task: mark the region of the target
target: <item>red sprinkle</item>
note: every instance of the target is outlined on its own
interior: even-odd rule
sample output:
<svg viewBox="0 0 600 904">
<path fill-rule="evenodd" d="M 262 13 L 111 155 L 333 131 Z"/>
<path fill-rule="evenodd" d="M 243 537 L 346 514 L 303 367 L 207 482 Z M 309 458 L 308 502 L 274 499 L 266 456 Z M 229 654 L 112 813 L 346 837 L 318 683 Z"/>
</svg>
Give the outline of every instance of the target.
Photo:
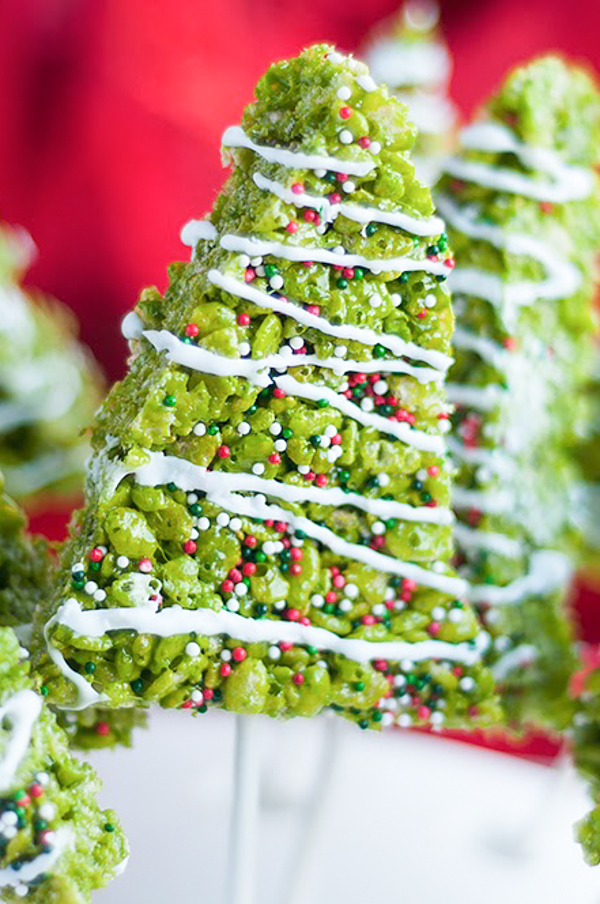
<svg viewBox="0 0 600 904">
<path fill-rule="evenodd" d="M 383 659 L 378 659 L 373 662 L 374 668 L 378 671 L 384 672 L 388 670 L 388 662 Z"/>
<path fill-rule="evenodd" d="M 234 584 L 233 580 L 227 579 L 222 582 L 221 586 L 221 590 L 226 593 L 233 592 L 234 588 Z"/>
<path fill-rule="evenodd" d="M 290 221 L 285 227 L 287 232 L 291 234 L 295 234 L 298 230 L 299 228 L 299 224 L 295 221 Z"/>
<path fill-rule="evenodd" d="M 268 456 L 268 461 L 272 464 L 279 464 L 281 461 L 281 457 L 276 451 Z"/>
<path fill-rule="evenodd" d="M 332 192 L 334 193 L 329 194 L 328 198 L 331 203 L 334 204 L 338 204 L 341 202 L 342 198 L 340 194 L 336 192 Z"/>
<path fill-rule="evenodd" d="M 239 583 L 242 579 L 242 572 L 237 567 L 231 569 L 229 573 L 229 578 L 235 583 Z"/>
<path fill-rule="evenodd" d="M 245 660 L 247 656 L 247 652 L 245 648 L 241 647 L 235 647 L 232 652 L 232 659 L 236 662 L 241 662 Z"/>
<path fill-rule="evenodd" d="M 342 119 L 346 119 L 350 118 L 353 112 L 352 108 L 351 108 L 347 106 L 340 108 L 339 115 Z"/>
<path fill-rule="evenodd" d="M 428 627 L 427 630 L 430 635 L 434 637 L 438 635 L 441 627 L 440 622 L 432 621 Z"/>
<path fill-rule="evenodd" d="M 247 326 L 250 324 L 251 320 L 250 316 L 246 313 L 240 313 L 238 316 L 237 321 L 240 326 Z"/>
<path fill-rule="evenodd" d="M 89 555 L 89 559 L 94 562 L 98 562 L 102 560 L 104 556 L 104 554 L 100 548 L 96 547 L 90 551 Z"/>
<path fill-rule="evenodd" d="M 291 551 L 291 557 L 292 561 L 301 561 L 303 557 L 303 553 L 301 548 L 295 547 Z"/>
<path fill-rule="evenodd" d="M 358 142 L 359 146 L 366 149 L 370 146 L 371 142 L 370 138 L 367 136 L 363 136 L 358 139 Z"/>
<path fill-rule="evenodd" d="M 283 642 L 279 642 L 278 646 L 282 652 L 286 652 L 293 648 L 293 642 L 285 642 L 281 641 Z"/>
<path fill-rule="evenodd" d="M 194 324 L 188 324 L 185 329 L 185 333 L 188 337 L 192 338 L 198 335 L 199 331 L 199 327 Z"/>
<path fill-rule="evenodd" d="M 417 710 L 417 715 L 419 719 L 424 720 L 428 720 L 431 714 L 430 708 L 425 705 L 420 705 Z"/>
<path fill-rule="evenodd" d="M 300 617 L 299 622 L 301 624 L 307 626 L 311 625 L 311 620 L 307 617 L 305 616 L 301 618 Z"/>
<path fill-rule="evenodd" d="M 101 736 L 107 736 L 110 732 L 110 726 L 108 722 L 102 721 L 98 722 L 95 728 L 96 733 Z M 41 796 L 37 794 L 33 796 Z"/>
<path fill-rule="evenodd" d="M 367 615 L 362 616 L 361 619 L 362 624 L 366 626 L 371 626 L 375 624 L 376 624 L 376 620 L 374 616 L 370 614 L 365 614 Z"/>
<path fill-rule="evenodd" d="M 38 783 L 33 783 L 28 790 L 31 797 L 35 799 L 40 798 L 44 793 L 44 789 L 42 785 Z M 98 725 L 105 725 L 110 729 L 107 723 L 99 723 L 96 727 L 96 731 L 98 732 Z"/>
<path fill-rule="evenodd" d="M 285 610 L 285 618 L 290 621 L 298 621 L 301 616 L 300 610 L 294 608 L 290 608 Z"/>
<path fill-rule="evenodd" d="M 277 532 L 282 533 L 286 531 L 287 527 L 287 523 L 286 523 L 282 521 L 276 521 L 274 526 Z"/>
<path fill-rule="evenodd" d="M 252 535 L 247 535 L 244 541 L 247 546 L 251 548 L 255 547 L 257 543 L 256 537 Z"/>
<path fill-rule="evenodd" d="M 333 585 L 336 589 L 340 589 L 344 587 L 346 583 L 346 578 L 342 575 L 335 575 L 332 580 Z"/>
<path fill-rule="evenodd" d="M 328 475 L 323 474 L 318 474 L 315 479 L 315 483 L 318 487 L 322 487 L 327 485 L 329 481 Z"/>
<path fill-rule="evenodd" d="M 273 397 L 279 399 L 281 399 L 285 398 L 285 392 L 281 389 L 277 387 L 273 389 Z"/>
<path fill-rule="evenodd" d="M 191 555 L 195 553 L 197 549 L 197 544 L 194 540 L 190 539 L 183 544 L 183 549 L 186 554 Z"/>
<path fill-rule="evenodd" d="M 426 309 L 422 309 L 422 310 L 418 312 L 417 317 L 420 319 L 424 319 L 426 318 L 428 313 Z"/>
<path fill-rule="evenodd" d="M 428 468 L 428 475 L 432 477 L 436 477 L 439 475 L 440 471 L 439 467 L 437 465 L 433 465 Z"/>
<path fill-rule="evenodd" d="M 249 562 L 244 564 L 243 569 L 243 574 L 246 576 L 251 576 L 255 574 L 257 569 L 256 564 L 251 562 Z"/>
<path fill-rule="evenodd" d="M 254 269 L 250 267 L 249 267 L 245 269 L 244 279 L 246 283 L 248 283 L 252 281 L 256 278 L 256 275 Z"/>
<path fill-rule="evenodd" d="M 293 682 L 297 685 L 301 685 L 303 684 L 305 679 L 303 674 L 301 673 L 295 673 L 292 678 Z"/>
<path fill-rule="evenodd" d="M 298 575 L 302 573 L 302 567 L 300 563 L 296 562 L 295 562 L 290 565 L 290 573 L 293 575 Z"/>
<path fill-rule="evenodd" d="M 315 316 L 320 316 L 321 311 L 320 306 L 310 304 L 312 305 L 308 305 L 306 309 L 308 313 L 309 313 Z"/>
<path fill-rule="evenodd" d="M 304 211 L 303 216 L 306 222 L 312 222 L 316 220 L 317 216 L 317 212 L 311 209 L 309 209 Z"/>
<path fill-rule="evenodd" d="M 214 696 L 214 690 L 210 688 L 204 688 L 202 691 L 204 701 L 210 701 Z"/>
<path fill-rule="evenodd" d="M 219 457 L 224 459 L 230 457 L 231 451 L 227 445 L 223 445 L 218 448 L 217 453 Z"/>
<path fill-rule="evenodd" d="M 334 591 L 328 591 L 325 595 L 325 602 L 329 604 L 333 604 L 337 602 L 338 596 L 337 598 L 337 593 Z"/>
<path fill-rule="evenodd" d="M 230 664 L 228 663 L 223 663 L 220 668 L 220 673 L 222 677 L 227 677 L 231 674 L 232 668 Z"/>
<path fill-rule="evenodd" d="M 294 183 L 291 187 L 291 191 L 295 194 L 301 194 L 304 192 L 304 188 L 305 188 L 303 183 Z"/>
</svg>

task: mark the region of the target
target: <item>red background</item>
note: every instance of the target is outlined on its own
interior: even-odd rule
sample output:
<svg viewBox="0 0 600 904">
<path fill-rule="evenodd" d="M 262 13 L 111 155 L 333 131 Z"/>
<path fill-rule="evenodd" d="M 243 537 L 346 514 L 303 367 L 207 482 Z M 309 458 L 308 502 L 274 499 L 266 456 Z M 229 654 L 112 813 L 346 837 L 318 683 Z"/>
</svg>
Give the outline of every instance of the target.
<svg viewBox="0 0 600 904">
<path fill-rule="evenodd" d="M 251 99 L 254 83 L 272 60 L 293 54 L 310 42 L 328 40 L 347 50 L 358 50 L 369 28 L 396 9 L 396 0 L 53 0 L 0 0 L 0 208 L 3 218 L 29 228 L 41 252 L 27 280 L 64 300 L 79 316 L 83 335 L 112 380 L 123 371 L 125 348 L 119 329 L 120 316 L 134 304 L 140 288 L 153 282 L 164 288 L 168 261 L 188 255 L 178 240 L 180 225 L 209 208 L 222 180 L 218 144 L 224 127 L 239 120 L 242 108 Z M 443 27 L 455 59 L 452 94 L 466 116 L 497 85 L 507 68 L 539 52 L 557 49 L 600 67 L 600 4 L 595 0 L 442 0 Z M 589 595 L 581 607 L 587 638 L 600 640 L 600 619 Z M 61 517 L 51 523 L 51 532 L 61 531 Z"/>
</svg>

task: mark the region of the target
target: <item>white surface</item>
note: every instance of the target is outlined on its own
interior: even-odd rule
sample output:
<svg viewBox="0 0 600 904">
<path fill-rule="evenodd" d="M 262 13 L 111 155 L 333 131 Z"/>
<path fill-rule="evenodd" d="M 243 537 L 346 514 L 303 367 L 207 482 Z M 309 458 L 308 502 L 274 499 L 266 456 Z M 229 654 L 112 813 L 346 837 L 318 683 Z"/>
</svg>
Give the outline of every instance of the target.
<svg viewBox="0 0 600 904">
<path fill-rule="evenodd" d="M 600 902 L 600 871 L 586 867 L 572 838 L 572 823 L 586 811 L 587 802 L 583 790 L 568 769 L 551 770 L 507 756 L 408 732 L 382 736 L 363 732 L 340 721 L 341 753 L 322 836 L 328 840 L 313 879 L 309 904 L 368 904 L 378 900 L 401 904 L 592 904 Z M 180 711 L 153 715 L 151 731 L 138 733 L 136 750 L 95 753 L 91 758 L 105 782 L 102 802 L 118 808 L 131 841 L 132 855 L 126 874 L 95 898 L 101 904 L 175 904 L 222 903 L 233 762 L 233 718 L 224 712 L 194 718 Z M 281 725 L 263 721 L 263 779 L 266 785 L 258 864 L 260 878 L 257 904 L 282 904 L 294 845 L 298 799 L 305 795 L 323 731 L 318 720 Z M 516 857 L 501 853 L 500 848 L 534 822 L 529 854 Z"/>
</svg>

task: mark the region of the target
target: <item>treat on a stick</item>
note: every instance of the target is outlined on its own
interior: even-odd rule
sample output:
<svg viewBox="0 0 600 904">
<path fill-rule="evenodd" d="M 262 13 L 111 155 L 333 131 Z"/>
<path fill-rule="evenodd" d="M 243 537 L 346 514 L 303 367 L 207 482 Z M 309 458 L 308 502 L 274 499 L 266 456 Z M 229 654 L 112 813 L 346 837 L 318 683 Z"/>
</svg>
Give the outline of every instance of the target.
<svg viewBox="0 0 600 904">
<path fill-rule="evenodd" d="M 387 84 L 398 99 L 407 104 L 410 118 L 418 130 L 412 159 L 419 177 L 430 186 L 435 182 L 440 172 L 441 161 L 451 148 L 459 114 L 449 96 L 449 85 L 452 69 L 452 58 L 441 33 L 439 5 L 433 0 L 408 0 L 395 16 L 381 23 L 367 41 L 364 56 L 374 80 Z"/>
<path fill-rule="evenodd" d="M 0 467 L 4 472 L 9 492 L 16 498 L 30 501 L 40 493 L 51 493 L 54 497 L 78 493 L 89 448 L 81 436 L 82 430 L 90 424 L 99 400 L 99 372 L 88 351 L 77 342 L 74 316 L 56 301 L 21 287 L 20 280 L 36 248 L 27 232 L 2 225 L 0 229 Z"/>
<path fill-rule="evenodd" d="M 24 646 L 29 645 L 34 610 L 41 600 L 49 597 L 52 593 L 55 568 L 55 560 L 44 538 L 26 533 L 26 517 L 22 510 L 3 490 L 4 478 L 0 471 L 0 626 L 15 628 Z M 63 710 L 57 710 L 57 720 L 66 730 L 72 746 L 80 748 L 103 747 L 119 744 L 130 746 L 133 727 L 145 724 L 145 714 L 141 709 L 107 710 L 101 707 L 95 707 L 83 713 L 73 714 Z"/>
<path fill-rule="evenodd" d="M 69 752 L 67 739 L 41 697 L 34 689 L 28 671 L 27 651 L 22 647 L 12 629 L 0 627 L 0 899 L 12 904 L 25 899 L 32 904 L 83 904 L 90 901 L 92 890 L 102 887 L 122 871 L 127 861 L 127 844 L 113 811 L 99 809 L 96 798 L 100 783 L 90 766 L 79 761 Z"/>
<path fill-rule="evenodd" d="M 576 664 L 565 592 L 583 540 L 571 502 L 582 475 L 573 448 L 587 429 L 589 414 L 584 388 L 593 369 L 595 320 L 592 303 L 597 273 L 594 262 L 600 246 L 600 209 L 595 168 L 600 158 L 600 96 L 592 78 L 581 69 L 550 55 L 515 70 L 487 105 L 480 118 L 462 132 L 460 153 L 448 159 L 435 195 L 459 263 L 452 277 L 457 323 L 455 336 L 456 362 L 450 375 L 449 396 L 456 406 L 450 449 L 460 469 L 453 497 L 459 521 L 456 531 L 462 575 L 474 585 L 471 596 L 494 640 L 485 656 L 495 673 L 509 718 L 566 727 L 572 714 L 567 683 Z"/>
<path fill-rule="evenodd" d="M 128 375 L 113 388 L 97 417 L 85 506 L 62 561 L 58 593 L 38 614 L 38 663 L 50 701 L 75 708 L 103 702 L 115 707 L 151 702 L 201 713 L 214 704 L 241 713 L 311 716 L 328 707 L 367 728 L 393 724 L 487 724 L 499 718 L 491 675 L 480 663 L 488 638 L 464 597 L 465 583 L 451 570 L 452 522 L 444 435 L 449 425 L 444 386 L 454 316 L 445 283 L 453 262 L 428 190 L 417 180 L 408 155 L 416 134 L 403 106 L 372 80 L 365 65 L 322 45 L 269 68 L 242 120 L 223 135 L 225 160 L 234 168 L 208 219 L 187 224 L 183 239 L 195 249 L 191 262 L 172 265 L 166 295 L 148 289 L 123 325 L 134 349 Z"/>
</svg>

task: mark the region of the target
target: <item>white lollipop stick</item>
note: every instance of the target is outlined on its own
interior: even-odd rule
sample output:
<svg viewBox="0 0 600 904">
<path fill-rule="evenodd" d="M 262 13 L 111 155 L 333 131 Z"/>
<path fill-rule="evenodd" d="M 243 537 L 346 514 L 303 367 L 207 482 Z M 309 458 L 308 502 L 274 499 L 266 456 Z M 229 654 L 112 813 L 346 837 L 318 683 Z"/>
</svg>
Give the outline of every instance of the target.
<svg viewBox="0 0 600 904">
<path fill-rule="evenodd" d="M 255 899 L 256 853 L 258 829 L 259 799 L 260 749 L 259 733 L 261 728 L 259 720 L 255 716 L 249 717 L 237 715 L 235 719 L 234 790 L 231 813 L 226 900 L 227 904 L 253 904 Z"/>
</svg>

